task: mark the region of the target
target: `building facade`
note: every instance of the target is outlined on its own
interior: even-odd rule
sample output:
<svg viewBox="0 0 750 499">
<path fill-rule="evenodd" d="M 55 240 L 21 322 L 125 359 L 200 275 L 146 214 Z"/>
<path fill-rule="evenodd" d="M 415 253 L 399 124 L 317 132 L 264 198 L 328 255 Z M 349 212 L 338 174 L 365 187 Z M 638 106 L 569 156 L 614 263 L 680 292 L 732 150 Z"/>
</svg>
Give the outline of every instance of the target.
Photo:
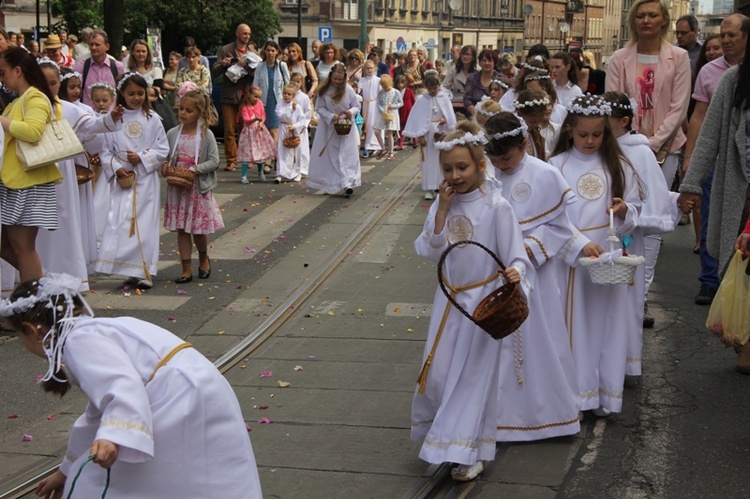
<svg viewBox="0 0 750 499">
<path fill-rule="evenodd" d="M 0 0 L 0 24 L 8 31 L 25 33 L 27 41 L 33 37 L 34 27 L 36 24 L 37 0 Z M 39 2 L 40 18 L 40 24 L 45 31 L 49 20 L 49 24 L 53 24 L 61 20 L 53 16 L 47 17 L 47 0 L 42 0 Z"/>
</svg>

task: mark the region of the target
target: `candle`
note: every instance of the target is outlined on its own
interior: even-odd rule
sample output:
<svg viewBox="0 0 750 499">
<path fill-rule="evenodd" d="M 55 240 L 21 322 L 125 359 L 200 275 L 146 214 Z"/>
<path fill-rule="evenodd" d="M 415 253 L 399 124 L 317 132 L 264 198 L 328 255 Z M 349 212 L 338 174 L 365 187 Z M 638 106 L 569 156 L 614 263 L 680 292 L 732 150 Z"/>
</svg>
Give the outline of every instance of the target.
<svg viewBox="0 0 750 499">
<path fill-rule="evenodd" d="M 614 230 L 614 214 L 613 216 L 614 210 L 611 208 L 610 207 L 609 214 L 609 219 L 610 229 L 613 230 Z"/>
</svg>

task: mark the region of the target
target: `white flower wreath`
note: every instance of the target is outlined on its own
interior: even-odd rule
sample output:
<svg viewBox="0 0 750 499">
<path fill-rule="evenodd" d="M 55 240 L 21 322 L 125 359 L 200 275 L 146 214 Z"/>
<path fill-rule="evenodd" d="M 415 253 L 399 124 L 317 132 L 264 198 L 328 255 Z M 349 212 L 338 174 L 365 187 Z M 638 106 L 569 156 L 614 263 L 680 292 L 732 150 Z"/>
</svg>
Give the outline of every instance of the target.
<svg viewBox="0 0 750 499">
<path fill-rule="evenodd" d="M 544 74 L 540 75 L 528 76 L 524 79 L 525 82 L 539 80 L 547 79 L 551 79 L 552 78 L 548 75 Z"/>
<path fill-rule="evenodd" d="M 60 68 L 58 64 L 54 61 L 53 61 L 46 56 L 45 56 L 41 58 L 37 58 L 37 63 L 38 65 L 47 64 L 52 66 L 58 70 L 59 73 Z"/>
<path fill-rule="evenodd" d="M 459 145 L 463 145 L 464 146 L 470 144 L 475 145 L 484 145 L 488 143 L 486 135 L 483 131 L 480 131 L 476 134 L 467 133 L 450 141 L 439 141 L 435 143 L 435 148 L 442 151 L 448 151 Z"/>
<path fill-rule="evenodd" d="M 129 73 L 125 73 L 117 84 L 117 91 L 121 91 L 126 81 L 130 78 L 134 76 L 135 76 L 140 74 L 136 72 L 127 72 Z"/>
<path fill-rule="evenodd" d="M 49 364 L 47 372 L 39 381 L 47 381 L 51 379 L 60 382 L 65 381 L 56 377 L 55 373 L 62 369 L 63 346 L 75 323 L 78 318 L 73 316 L 75 305 L 74 300 L 76 296 L 80 299 L 90 316 L 94 316 L 92 309 L 79 293 L 81 282 L 79 278 L 66 274 L 49 273 L 46 277 L 40 278 L 36 295 L 26 296 L 13 301 L 6 299 L 0 300 L 0 316 L 7 317 L 23 313 L 34 307 L 37 303 L 47 301 L 46 307 L 53 310 L 53 325 L 42 340 L 42 347 Z M 66 307 L 54 304 L 53 297 L 59 297 L 65 300 Z M 58 319 L 58 314 L 64 310 L 63 316 Z M 59 322 L 61 326 L 59 333 L 56 326 Z"/>
<path fill-rule="evenodd" d="M 610 116 L 612 111 L 611 104 L 600 97 L 587 94 L 577 97 L 567 108 L 568 113 L 587 116 L 595 115 L 602 116 Z"/>
<path fill-rule="evenodd" d="M 494 83 L 496 83 L 506 90 L 510 89 L 509 88 L 509 86 L 505 83 L 502 81 L 498 79 L 492 79 L 488 88 Z"/>
<path fill-rule="evenodd" d="M 518 100 L 514 100 L 513 104 L 516 109 L 522 109 L 526 107 L 547 106 L 551 103 L 547 97 L 540 99 L 536 99 L 528 101 L 524 101 L 522 102 Z"/>
<path fill-rule="evenodd" d="M 60 81 L 62 82 L 70 78 L 76 77 L 80 80 L 82 80 L 82 75 L 76 71 L 72 71 L 74 72 L 64 74 L 60 76 Z"/>
<path fill-rule="evenodd" d="M 519 136 L 517 135 L 521 134 L 525 139 L 528 135 L 528 127 L 524 120 L 520 120 L 520 126 L 514 129 L 503 132 L 490 135 L 490 138 L 494 140 L 500 140 L 509 137 Z"/>
</svg>

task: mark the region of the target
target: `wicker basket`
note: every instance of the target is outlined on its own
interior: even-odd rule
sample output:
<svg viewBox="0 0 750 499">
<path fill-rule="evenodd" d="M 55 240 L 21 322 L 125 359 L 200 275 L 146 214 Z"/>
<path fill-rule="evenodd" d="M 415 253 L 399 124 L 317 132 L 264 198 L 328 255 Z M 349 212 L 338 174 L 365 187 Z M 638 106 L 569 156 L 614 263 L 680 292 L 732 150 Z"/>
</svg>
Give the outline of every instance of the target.
<svg viewBox="0 0 750 499">
<path fill-rule="evenodd" d="M 292 149 L 299 147 L 301 141 L 299 136 L 295 135 L 293 131 L 291 135 L 283 139 L 283 143 L 284 147 Z"/>
<path fill-rule="evenodd" d="M 164 168 L 165 177 L 169 185 L 185 188 L 191 188 L 195 180 L 196 174 L 194 170 L 169 165 L 165 165 Z"/>
<path fill-rule="evenodd" d="M 117 182 L 120 187 L 124 189 L 131 189 L 134 184 L 136 179 L 136 175 L 134 171 L 130 171 L 123 177 L 117 177 Z"/>
<path fill-rule="evenodd" d="M 382 114 L 382 119 L 384 123 L 391 123 L 395 118 L 395 114 L 391 111 L 384 111 Z"/>
<path fill-rule="evenodd" d="M 337 121 L 334 125 L 335 132 L 339 135 L 347 135 L 350 133 L 352 126 L 352 121 Z"/>
<path fill-rule="evenodd" d="M 84 184 L 90 181 L 94 178 L 94 172 L 90 169 L 85 166 L 79 164 L 75 164 L 76 177 L 78 185 Z"/>
<path fill-rule="evenodd" d="M 517 330 L 526 319 L 529 313 L 528 304 L 520 289 L 520 285 L 516 283 L 506 283 L 485 297 L 478 305 L 472 315 L 463 309 L 448 290 L 444 282 L 442 271 L 444 263 L 450 251 L 459 246 L 470 245 L 478 246 L 488 253 L 497 263 L 502 271 L 506 269 L 501 260 L 493 252 L 483 245 L 474 241 L 465 240 L 451 244 L 442 255 L 438 265 L 438 272 L 439 284 L 449 301 L 464 315 L 495 339 L 502 339 Z"/>
<path fill-rule="evenodd" d="M 601 257 L 597 258 L 584 257 L 579 259 L 579 263 L 583 266 L 588 268 L 591 279 L 593 283 L 602 285 L 629 284 L 632 282 L 635 273 L 638 266 L 644 263 L 645 259 L 641 256 L 615 256 L 611 262 L 602 261 Z"/>
</svg>

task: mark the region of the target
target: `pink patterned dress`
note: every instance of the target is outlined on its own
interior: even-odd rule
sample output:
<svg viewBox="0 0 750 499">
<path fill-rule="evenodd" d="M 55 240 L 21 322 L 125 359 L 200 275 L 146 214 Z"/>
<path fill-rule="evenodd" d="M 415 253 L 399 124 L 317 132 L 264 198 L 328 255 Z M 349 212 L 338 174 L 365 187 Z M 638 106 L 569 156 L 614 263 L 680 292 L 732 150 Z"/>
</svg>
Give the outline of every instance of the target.
<svg viewBox="0 0 750 499">
<path fill-rule="evenodd" d="M 265 110 L 261 101 L 259 100 L 253 105 L 243 105 L 240 110 L 240 114 L 238 118 L 243 121 L 243 128 L 240 134 L 239 141 L 237 159 L 238 163 L 261 163 L 276 158 L 276 144 L 264 123 L 266 118 Z M 263 120 L 250 123 L 255 117 L 259 117 Z"/>
<path fill-rule="evenodd" d="M 197 177 L 191 188 L 185 188 L 171 185 L 167 186 L 164 214 L 164 227 L 168 230 L 174 232 L 181 229 L 190 234 L 209 234 L 224 228 L 223 218 L 219 207 L 212 195 L 212 191 L 201 194 L 198 187 Z M 181 134 L 178 139 L 176 167 L 189 168 L 194 166 L 197 135 L 189 135 Z"/>
</svg>

